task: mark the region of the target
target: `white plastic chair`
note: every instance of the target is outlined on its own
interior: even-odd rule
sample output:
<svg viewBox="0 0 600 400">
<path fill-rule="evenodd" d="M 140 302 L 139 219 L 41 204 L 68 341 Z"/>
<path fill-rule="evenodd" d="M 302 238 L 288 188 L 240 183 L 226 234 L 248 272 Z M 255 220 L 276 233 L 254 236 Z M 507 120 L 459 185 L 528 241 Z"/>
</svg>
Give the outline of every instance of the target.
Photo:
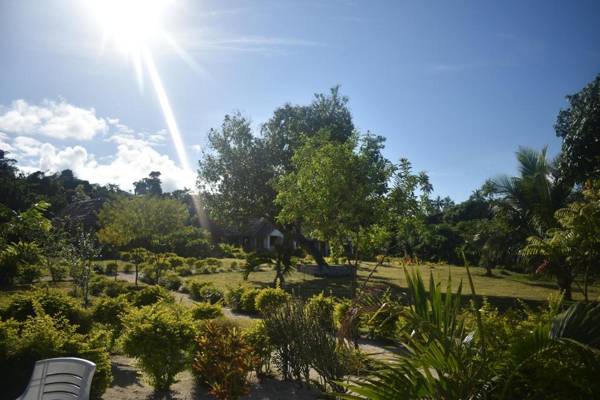
<svg viewBox="0 0 600 400">
<path fill-rule="evenodd" d="M 65 358 L 56 358 L 37 361 L 34 368 L 32 375 L 25 391 L 17 400 L 89 400 L 91 382 L 96 368 L 95 364 L 87 360 L 77 358 L 67 357 Z"/>
</svg>

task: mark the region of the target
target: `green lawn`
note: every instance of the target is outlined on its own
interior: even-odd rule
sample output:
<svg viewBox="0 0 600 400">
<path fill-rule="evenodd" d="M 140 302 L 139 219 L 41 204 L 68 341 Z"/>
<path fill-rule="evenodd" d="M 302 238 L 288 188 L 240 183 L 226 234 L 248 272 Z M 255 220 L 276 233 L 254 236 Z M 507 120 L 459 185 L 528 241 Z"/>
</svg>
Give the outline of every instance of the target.
<svg viewBox="0 0 600 400">
<path fill-rule="evenodd" d="M 555 283 L 551 280 L 534 280 L 529 275 L 496 270 L 493 277 L 486 277 L 484 268 L 470 267 L 477 295 L 485 296 L 495 303 L 508 306 L 515 303 L 517 298 L 527 301 L 538 302 L 546 300 L 550 294 L 558 292 Z M 350 290 L 350 280 L 343 278 L 319 278 L 293 271 L 286 279 L 286 287 L 297 295 L 303 297 L 307 297 L 313 294 L 323 292 L 341 297 L 349 296 Z M 206 275 L 198 275 L 192 278 L 212 282 L 222 290 L 239 284 L 258 287 L 264 287 L 272 284 L 274 276 L 274 271 L 266 269 L 251 274 L 248 281 L 243 281 L 241 274 L 237 272 L 228 272 Z M 440 282 L 445 286 L 450 275 L 455 290 L 462 280 L 464 294 L 470 294 L 466 267 L 436 264 L 427 264 L 407 267 L 412 270 L 420 270 L 424 278 L 428 279 L 431 272 L 436 282 Z M 407 286 L 404 274 L 404 268 L 399 266 L 381 266 L 373 275 L 370 282 L 374 284 L 382 284 L 390 286 L 394 291 L 400 291 Z M 359 280 L 363 283 L 374 265 L 370 263 L 363 263 L 359 270 Z M 597 284 L 590 291 L 591 298 L 597 298 L 600 294 L 600 288 Z M 575 298 L 582 299 L 581 293 L 574 286 Z"/>
</svg>

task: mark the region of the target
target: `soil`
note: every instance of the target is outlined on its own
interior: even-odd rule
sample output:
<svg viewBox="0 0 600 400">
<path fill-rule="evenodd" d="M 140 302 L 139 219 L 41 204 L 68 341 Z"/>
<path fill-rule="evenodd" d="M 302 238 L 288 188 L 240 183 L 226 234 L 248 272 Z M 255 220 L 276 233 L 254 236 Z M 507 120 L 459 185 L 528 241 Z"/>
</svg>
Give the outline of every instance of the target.
<svg viewBox="0 0 600 400">
<path fill-rule="evenodd" d="M 206 389 L 197 384 L 190 372 L 186 371 L 179 374 L 177 383 L 173 385 L 169 393 L 155 393 L 151 387 L 136 370 L 134 360 L 124 356 L 112 356 L 112 364 L 113 382 L 101 399 L 106 400 L 177 400 L 210 399 L 215 398 L 208 394 Z M 289 399 L 310 400 L 319 398 L 319 393 L 306 387 L 301 387 L 293 382 L 283 381 L 273 378 L 265 378 L 261 383 L 253 377 L 251 393 L 241 398 L 247 400 L 277 400 Z"/>
</svg>

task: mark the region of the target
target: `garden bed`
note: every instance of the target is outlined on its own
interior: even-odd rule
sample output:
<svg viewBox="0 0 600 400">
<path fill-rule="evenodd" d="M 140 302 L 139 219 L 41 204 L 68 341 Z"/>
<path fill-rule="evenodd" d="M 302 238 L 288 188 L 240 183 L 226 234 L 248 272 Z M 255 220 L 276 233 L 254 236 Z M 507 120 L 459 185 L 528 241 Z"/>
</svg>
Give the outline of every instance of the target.
<svg viewBox="0 0 600 400">
<path fill-rule="evenodd" d="M 297 271 L 314 276 L 319 277 L 352 277 L 356 268 L 350 265 L 334 265 L 324 266 L 309 264 L 300 264 L 296 266 Z"/>
</svg>

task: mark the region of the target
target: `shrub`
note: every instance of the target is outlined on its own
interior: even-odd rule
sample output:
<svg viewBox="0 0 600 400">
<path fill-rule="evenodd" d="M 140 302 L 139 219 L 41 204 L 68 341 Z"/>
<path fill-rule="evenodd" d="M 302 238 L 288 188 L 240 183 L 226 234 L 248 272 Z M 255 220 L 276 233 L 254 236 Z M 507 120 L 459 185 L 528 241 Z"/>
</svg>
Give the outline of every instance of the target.
<svg viewBox="0 0 600 400">
<path fill-rule="evenodd" d="M 182 284 L 182 280 L 176 273 L 170 272 L 165 274 L 159 279 L 159 285 L 171 290 L 178 291 Z"/>
<path fill-rule="evenodd" d="M 68 266 L 62 262 L 53 262 L 49 264 L 48 268 L 52 281 L 55 282 L 63 281 L 67 276 L 68 272 Z"/>
<path fill-rule="evenodd" d="M 241 296 L 240 301 L 240 306 L 241 304 L 240 311 L 250 313 L 257 313 L 256 306 L 256 296 L 260 293 L 260 289 L 252 288 L 245 288 Z"/>
<path fill-rule="evenodd" d="M 129 285 L 126 281 L 120 281 L 122 280 L 117 281 L 109 280 L 106 284 L 104 290 L 104 294 L 109 297 L 116 297 L 123 294 L 127 293 Z"/>
<path fill-rule="evenodd" d="M 345 352 L 341 351 L 343 347 L 338 348 L 337 339 L 329 327 L 323 326 L 318 319 L 309 316 L 302 304 L 298 301 L 290 301 L 266 315 L 264 321 L 266 331 L 275 352 L 275 364 L 285 379 L 303 380 L 309 383 L 309 372 L 311 368 L 319 375 L 323 386 L 327 385 L 335 390 L 341 390 L 337 382 L 345 375 L 347 371 L 344 364 Z"/>
<path fill-rule="evenodd" d="M 281 288 L 266 288 L 261 290 L 256 296 L 255 301 L 255 307 L 257 311 L 264 315 L 274 311 L 281 306 L 288 302 L 292 297 Z"/>
<path fill-rule="evenodd" d="M 194 273 L 189 265 L 183 265 L 176 268 L 176 271 L 178 275 L 183 277 L 190 276 Z"/>
<path fill-rule="evenodd" d="M 217 288 L 210 282 L 203 282 L 195 279 L 187 280 L 186 286 L 187 290 L 192 298 L 197 301 L 201 301 L 210 303 L 214 304 L 223 300 L 224 296 L 222 291 Z"/>
<path fill-rule="evenodd" d="M 305 305 L 305 310 L 309 318 L 315 319 L 320 325 L 333 332 L 335 326 L 334 323 L 334 313 L 335 303 L 333 298 L 324 296 L 321 292 L 320 294 L 311 296 Z"/>
<path fill-rule="evenodd" d="M 89 293 L 94 296 L 98 296 L 101 295 L 108 284 L 111 280 L 101 275 L 94 275 L 90 280 L 88 286 Z"/>
<path fill-rule="evenodd" d="M 114 341 L 121 333 L 123 325 L 122 321 L 124 317 L 130 309 L 131 305 L 125 296 L 120 296 L 114 298 L 102 297 L 97 300 L 92 309 L 92 316 L 94 321 L 105 325 L 109 327 L 112 333 L 111 349 Z"/>
<path fill-rule="evenodd" d="M 205 261 L 205 265 L 218 267 L 222 267 L 222 261 L 216 258 L 208 258 L 203 261 Z"/>
<path fill-rule="evenodd" d="M 129 274 L 131 273 L 133 268 L 132 264 L 128 263 L 124 263 L 123 266 L 123 272 L 127 274 Z"/>
<path fill-rule="evenodd" d="M 245 289 L 240 284 L 235 288 L 228 288 L 225 297 L 225 302 L 233 311 L 237 312 L 242 310 L 241 299 Z"/>
<path fill-rule="evenodd" d="M 58 318 L 63 317 L 71 324 L 79 326 L 78 330 L 81 332 L 87 332 L 91 327 L 92 320 L 89 312 L 81 307 L 77 300 L 57 290 L 49 290 L 35 289 L 27 292 L 15 294 L 11 296 L 9 302 L 0 312 L 3 319 L 13 318 L 18 321 L 25 321 L 28 317 L 32 317 L 36 315 L 36 308 L 54 318 Z"/>
<path fill-rule="evenodd" d="M 148 286 L 136 292 L 133 297 L 133 304 L 138 307 L 146 306 L 160 302 L 166 302 L 170 303 L 174 302 L 174 298 L 172 294 L 167 290 L 160 286 Z"/>
<path fill-rule="evenodd" d="M 251 346 L 246 342 L 238 329 L 229 325 L 217 323 L 213 321 L 208 321 L 202 325 L 196 340 L 196 346 L 194 355 L 193 372 L 201 381 L 209 387 L 209 392 L 219 399 L 234 400 L 249 392 L 248 374 L 254 369 L 257 362 L 257 358 L 254 353 Z"/>
<path fill-rule="evenodd" d="M 243 331 L 244 340 L 252 347 L 253 351 L 257 358 L 257 363 L 255 366 L 255 371 L 258 376 L 270 373 L 271 357 L 273 349 L 271 344 L 263 321 L 258 321 L 257 323 Z"/>
<path fill-rule="evenodd" d="M 235 271 L 236 270 L 238 269 L 239 265 L 237 261 L 232 261 L 230 265 L 230 269 Z"/>
<path fill-rule="evenodd" d="M 158 391 L 167 390 L 175 380 L 175 375 L 185 369 L 187 354 L 193 342 L 194 327 L 188 311 L 179 304 L 159 303 L 132 310 L 123 320 L 124 329 L 121 338 L 124 352 L 128 355 L 137 359 L 141 370 L 147 375 L 152 386 Z"/>
<path fill-rule="evenodd" d="M 106 265 L 104 273 L 109 276 L 114 276 L 118 274 L 118 264 L 115 262 L 110 262 L 106 264 Z"/>
<path fill-rule="evenodd" d="M 142 268 L 140 270 L 140 281 L 149 285 L 153 285 L 157 284 L 156 279 L 156 269 L 153 265 L 143 264 Z"/>
<path fill-rule="evenodd" d="M 170 268 L 174 270 L 176 268 L 184 265 L 184 258 L 177 256 L 172 256 L 167 259 L 167 262 Z"/>
<path fill-rule="evenodd" d="M 86 335 L 77 333 L 74 326 L 69 324 L 63 317 L 54 318 L 43 313 L 30 317 L 26 322 L 20 323 L 14 320 L 0 321 L 0 384 L 2 384 L 2 398 L 15 398 L 23 392 L 28 381 L 34 365 L 37 360 L 55 357 L 73 356 L 88 359 L 96 364 L 96 369 L 92 382 L 90 398 L 99 399 L 109 385 L 112 379 L 110 359 L 108 348 L 110 333 L 102 330 L 95 330 L 91 333 Z"/>
<path fill-rule="evenodd" d="M 42 277 L 42 269 L 40 265 L 26 263 L 19 267 L 17 276 L 19 283 L 30 284 L 38 280 Z"/>
<path fill-rule="evenodd" d="M 223 314 L 221 306 L 217 304 L 213 304 L 202 302 L 194 306 L 191 311 L 193 319 L 198 320 L 214 319 L 223 316 Z"/>
<path fill-rule="evenodd" d="M 104 266 L 100 264 L 93 264 L 92 267 L 93 272 L 94 272 L 97 274 L 104 274 L 105 270 Z"/>
</svg>

